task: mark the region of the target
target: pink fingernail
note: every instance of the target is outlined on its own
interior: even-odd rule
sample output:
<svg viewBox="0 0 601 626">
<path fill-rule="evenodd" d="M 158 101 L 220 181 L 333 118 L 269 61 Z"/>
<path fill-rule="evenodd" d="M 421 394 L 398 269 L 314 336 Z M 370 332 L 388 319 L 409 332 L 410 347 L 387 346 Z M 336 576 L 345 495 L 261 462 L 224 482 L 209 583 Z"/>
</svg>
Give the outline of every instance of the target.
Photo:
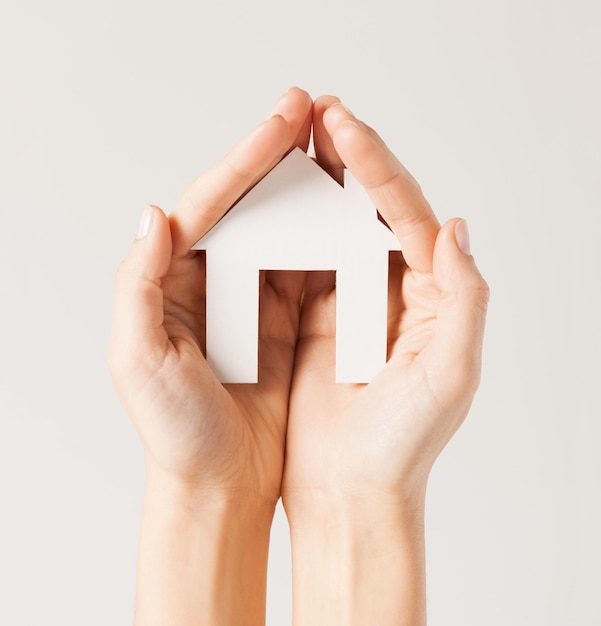
<svg viewBox="0 0 601 626">
<path fill-rule="evenodd" d="M 456 223 L 455 228 L 455 236 L 457 244 L 460 250 L 466 255 L 471 255 L 470 239 L 469 232 L 466 220 L 462 219 Z"/>
<path fill-rule="evenodd" d="M 150 229 L 151 222 L 153 214 L 153 210 L 150 205 L 145 207 L 140 220 L 136 239 L 144 238 L 148 233 Z"/>
<path fill-rule="evenodd" d="M 352 111 L 345 105 L 341 102 L 336 102 L 331 105 L 332 107 L 336 106 L 341 107 L 350 115 L 354 117 L 355 117 Z"/>
</svg>

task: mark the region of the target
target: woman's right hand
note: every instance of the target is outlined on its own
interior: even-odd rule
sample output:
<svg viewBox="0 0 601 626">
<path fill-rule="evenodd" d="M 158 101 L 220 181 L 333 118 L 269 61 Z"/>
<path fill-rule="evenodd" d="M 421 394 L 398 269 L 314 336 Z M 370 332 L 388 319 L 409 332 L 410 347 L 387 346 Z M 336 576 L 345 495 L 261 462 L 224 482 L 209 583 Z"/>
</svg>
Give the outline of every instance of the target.
<svg viewBox="0 0 601 626">
<path fill-rule="evenodd" d="M 298 311 L 303 278 L 295 273 L 267 274 L 261 286 L 260 343 L 263 364 L 257 385 L 221 385 L 204 359 L 204 256 L 190 249 L 248 189 L 264 176 L 294 145 L 306 150 L 310 134 L 312 102 L 308 93 L 293 87 L 278 102 L 271 115 L 222 160 L 191 184 L 168 219 L 158 207 L 149 207 L 142 218 L 141 232 L 117 272 L 115 309 L 109 361 L 116 390 L 142 440 L 149 471 L 217 498 L 249 497 L 273 507 L 279 497 L 283 462 L 289 390 L 297 335 Z"/>
</svg>

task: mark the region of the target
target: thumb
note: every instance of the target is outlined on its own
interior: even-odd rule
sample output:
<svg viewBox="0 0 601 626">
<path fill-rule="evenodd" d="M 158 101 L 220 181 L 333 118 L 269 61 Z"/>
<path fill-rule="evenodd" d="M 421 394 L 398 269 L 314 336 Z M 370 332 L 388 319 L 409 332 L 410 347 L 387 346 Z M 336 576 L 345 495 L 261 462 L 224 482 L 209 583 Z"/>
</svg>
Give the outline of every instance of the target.
<svg viewBox="0 0 601 626">
<path fill-rule="evenodd" d="M 168 343 L 168 337 L 163 326 L 164 314 L 161 280 L 168 272 L 171 260 L 172 243 L 168 219 L 162 210 L 154 206 L 147 206 L 142 214 L 138 234 L 128 254 L 121 263 L 117 272 L 113 324 L 109 353 L 109 366 L 113 373 L 124 373 L 135 367 L 144 369 L 145 364 L 152 367 L 163 359 Z"/>
<path fill-rule="evenodd" d="M 435 244 L 433 263 L 434 280 L 441 293 L 441 299 L 437 314 L 433 337 L 424 356 L 428 361 L 429 366 L 438 370 L 436 378 L 450 397 L 471 397 L 479 384 L 480 376 L 482 347 L 486 313 L 490 290 L 477 268 L 473 257 L 470 252 L 469 235 L 466 221 L 455 218 L 446 223 L 439 232 Z"/>
</svg>

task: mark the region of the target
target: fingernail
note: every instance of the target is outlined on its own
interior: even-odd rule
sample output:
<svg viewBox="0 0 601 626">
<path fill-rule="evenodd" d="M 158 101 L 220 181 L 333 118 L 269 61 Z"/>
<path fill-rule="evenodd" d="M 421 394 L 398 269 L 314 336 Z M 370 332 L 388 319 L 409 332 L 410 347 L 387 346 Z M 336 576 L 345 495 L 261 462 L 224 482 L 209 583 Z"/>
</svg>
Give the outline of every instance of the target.
<svg viewBox="0 0 601 626">
<path fill-rule="evenodd" d="M 144 238 L 148 233 L 150 229 L 151 222 L 153 214 L 153 210 L 150 205 L 145 207 L 140 220 L 136 239 Z"/>
<path fill-rule="evenodd" d="M 469 232 L 466 220 L 462 219 L 456 223 L 455 228 L 455 236 L 457 244 L 460 250 L 466 255 L 471 255 L 470 241 Z"/>
<path fill-rule="evenodd" d="M 337 102 L 335 103 L 334 103 L 330 106 L 337 106 L 341 107 L 350 115 L 354 117 L 356 117 L 350 109 L 345 105 L 341 102 Z"/>
<path fill-rule="evenodd" d="M 353 120 L 344 120 L 339 126 L 339 127 L 344 126 L 353 126 L 357 128 L 360 128 L 359 124 Z"/>
<path fill-rule="evenodd" d="M 286 97 L 289 92 L 292 88 L 292 87 L 289 89 L 279 97 L 276 103 L 270 112 L 268 116 L 268 118 L 272 117 L 276 114 L 279 113 L 281 103 Z"/>
</svg>

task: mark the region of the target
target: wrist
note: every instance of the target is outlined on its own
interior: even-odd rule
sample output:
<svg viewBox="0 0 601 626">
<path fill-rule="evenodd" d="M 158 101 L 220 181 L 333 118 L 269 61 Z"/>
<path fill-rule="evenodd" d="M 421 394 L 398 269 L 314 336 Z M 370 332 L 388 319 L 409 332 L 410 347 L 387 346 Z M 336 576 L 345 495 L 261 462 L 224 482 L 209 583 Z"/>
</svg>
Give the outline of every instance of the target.
<svg viewBox="0 0 601 626">
<path fill-rule="evenodd" d="M 294 623 L 334 623 L 347 626 L 369 623 L 420 626 L 425 623 L 424 497 L 415 496 L 409 500 L 393 500 L 389 498 L 355 498 L 335 501 L 313 497 L 303 510 L 295 509 L 295 514 L 290 517 L 294 591 Z"/>
<path fill-rule="evenodd" d="M 273 507 L 253 498 L 221 491 L 200 490 L 189 484 L 152 468 L 147 471 L 139 551 L 136 608 L 136 625 L 188 624 L 198 626 L 217 624 L 232 626 L 242 623 L 257 626 L 264 623 L 267 558 Z"/>
<path fill-rule="evenodd" d="M 298 487 L 288 484 L 286 489 L 282 492 L 282 500 L 290 525 L 302 525 L 313 522 L 321 518 L 325 521 L 334 518 L 341 522 L 348 519 L 349 523 L 359 522 L 364 515 L 373 522 L 400 515 L 408 515 L 412 512 L 424 511 L 428 475 L 418 480 L 406 481 L 402 485 L 387 491 L 377 488 L 336 485 L 332 485 L 327 488 L 314 488 Z"/>
<path fill-rule="evenodd" d="M 422 540 L 425 502 L 425 490 L 412 495 L 410 499 L 370 495 L 334 499 L 321 494 L 295 498 L 291 503 L 288 499 L 284 502 L 286 513 L 289 521 L 292 538 L 318 535 L 335 537 L 334 545 L 340 550 L 351 549 L 354 541 L 369 541 L 375 549 L 378 543 L 385 545 L 402 535 L 406 537 L 415 536 L 417 540 Z"/>
<path fill-rule="evenodd" d="M 212 487 L 170 474 L 154 463 L 146 462 L 145 489 L 145 506 L 157 506 L 192 515 L 199 515 L 208 510 L 212 510 L 216 514 L 220 512 L 225 516 L 232 514 L 236 511 L 270 526 L 274 513 L 276 503 L 269 500 L 250 489 L 246 489 L 242 486 L 236 487 L 228 487 L 218 486 Z"/>
</svg>

